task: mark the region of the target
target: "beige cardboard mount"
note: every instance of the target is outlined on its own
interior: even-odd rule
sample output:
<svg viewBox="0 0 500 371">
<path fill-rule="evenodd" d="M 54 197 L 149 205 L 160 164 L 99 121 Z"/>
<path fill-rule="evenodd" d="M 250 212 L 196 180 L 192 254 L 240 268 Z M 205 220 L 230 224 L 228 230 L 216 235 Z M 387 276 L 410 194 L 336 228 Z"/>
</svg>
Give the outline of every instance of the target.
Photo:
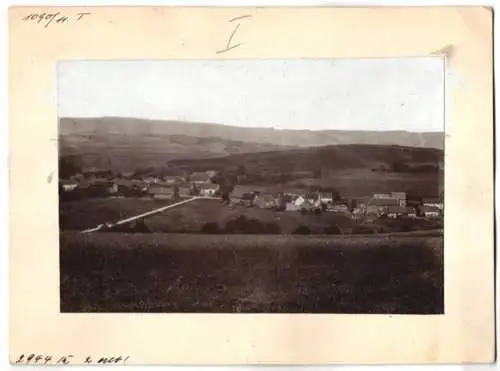
<svg viewBox="0 0 500 371">
<path fill-rule="evenodd" d="M 74 355 L 72 363 L 82 363 L 86 357 L 129 356 L 127 364 L 273 364 L 490 362 L 494 356 L 493 159 L 492 9 L 482 7 L 384 8 L 223 8 L 128 7 L 50 8 L 16 7 L 9 9 L 10 137 L 10 357 L 13 363 L 22 354 Z M 459 84 L 447 82 L 447 119 L 445 150 L 446 217 L 445 224 L 445 314 L 433 316 L 405 315 L 355 315 L 131 314 L 60 314 L 59 309 L 58 231 L 56 63 L 61 60 L 297 58 L 348 58 L 429 56 L 440 55 L 446 58 L 447 71 Z M 229 20 L 243 16 L 239 29 L 230 45 L 242 44 L 225 52 L 234 23 Z M 40 13 L 57 14 L 53 16 L 32 16 Z"/>
</svg>

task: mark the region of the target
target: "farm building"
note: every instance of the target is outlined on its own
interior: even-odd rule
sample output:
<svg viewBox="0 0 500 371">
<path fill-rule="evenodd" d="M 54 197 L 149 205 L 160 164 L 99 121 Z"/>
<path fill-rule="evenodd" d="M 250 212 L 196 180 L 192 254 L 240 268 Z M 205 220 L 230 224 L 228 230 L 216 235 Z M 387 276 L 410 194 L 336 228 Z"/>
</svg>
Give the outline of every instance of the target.
<svg viewBox="0 0 500 371">
<path fill-rule="evenodd" d="M 256 204 L 254 205 L 260 208 L 264 208 L 268 209 L 276 207 L 277 203 L 277 199 L 273 195 L 267 194 L 258 194 L 256 199 L 254 203 Z"/>
<path fill-rule="evenodd" d="M 175 187 L 171 186 L 167 184 L 163 183 L 164 184 L 152 184 L 149 186 L 148 193 L 156 199 L 170 199 L 174 197 L 175 197 L 175 193 L 176 191 Z"/>
<path fill-rule="evenodd" d="M 158 177 L 152 176 L 147 176 L 143 178 L 142 181 L 147 184 L 160 183 L 161 181 Z"/>
<path fill-rule="evenodd" d="M 422 204 L 425 206 L 431 207 L 435 207 L 441 210 L 443 209 L 443 205 L 444 206 L 442 201 L 436 198 L 425 198 L 422 200 Z"/>
<path fill-rule="evenodd" d="M 407 210 L 405 207 L 397 206 L 389 206 L 386 211 L 386 215 L 390 218 L 396 219 L 401 217 L 406 214 Z"/>
<path fill-rule="evenodd" d="M 417 212 L 415 208 L 413 207 L 406 207 L 406 209 L 405 216 L 409 218 L 416 218 L 417 216 Z"/>
<path fill-rule="evenodd" d="M 399 206 L 398 201 L 392 198 L 393 197 L 388 198 L 384 198 L 374 197 L 367 203 L 366 209 L 367 213 L 372 213 L 380 215 L 384 213 L 387 209 L 387 208 L 392 207 Z"/>
<path fill-rule="evenodd" d="M 211 178 L 206 172 L 194 172 L 196 173 L 192 173 L 189 177 L 189 181 L 193 183 L 198 184 L 209 183 Z"/>
<path fill-rule="evenodd" d="M 216 174 L 217 176 L 217 172 L 214 170 L 208 170 L 204 172 L 210 177 L 208 178 L 213 178 Z"/>
<path fill-rule="evenodd" d="M 349 211 L 348 205 L 346 203 L 342 202 L 336 202 L 328 206 L 327 210 L 333 212 L 339 212 L 344 213 Z"/>
<path fill-rule="evenodd" d="M 192 195 L 193 191 L 193 187 L 189 185 L 185 184 L 182 184 L 178 186 L 179 192 L 179 196 L 182 197 L 187 197 Z"/>
<path fill-rule="evenodd" d="M 324 192 L 320 192 L 319 195 L 319 199 L 321 204 L 329 204 L 333 203 L 333 195 L 332 193 Z"/>
<path fill-rule="evenodd" d="M 240 203 L 241 204 L 245 206 L 250 207 L 254 206 L 255 202 L 258 198 L 258 193 L 254 192 L 252 193 L 244 193 L 241 197 L 239 201 Z"/>
<path fill-rule="evenodd" d="M 74 180 L 62 180 L 61 182 L 60 180 L 60 185 L 63 191 L 67 192 L 74 191 L 77 187 L 78 189 L 78 182 L 77 182 Z"/>
<path fill-rule="evenodd" d="M 391 192 L 391 198 L 395 199 L 397 202 L 398 206 L 402 207 L 406 207 L 406 205 L 407 197 L 405 192 Z"/>
<path fill-rule="evenodd" d="M 171 184 L 170 185 L 183 183 L 185 180 L 184 178 L 179 176 L 174 176 L 171 175 L 163 177 L 163 181 L 167 184 Z"/>
<path fill-rule="evenodd" d="M 421 209 L 421 211 L 425 217 L 430 218 L 438 218 L 440 215 L 441 211 L 439 208 L 432 206 L 422 206 Z"/>
<path fill-rule="evenodd" d="M 219 188 L 220 187 L 216 184 L 210 183 L 203 183 L 201 184 L 200 184 L 196 187 L 199 191 L 199 195 L 202 196 L 214 196 L 214 195 L 217 191 Z"/>
</svg>

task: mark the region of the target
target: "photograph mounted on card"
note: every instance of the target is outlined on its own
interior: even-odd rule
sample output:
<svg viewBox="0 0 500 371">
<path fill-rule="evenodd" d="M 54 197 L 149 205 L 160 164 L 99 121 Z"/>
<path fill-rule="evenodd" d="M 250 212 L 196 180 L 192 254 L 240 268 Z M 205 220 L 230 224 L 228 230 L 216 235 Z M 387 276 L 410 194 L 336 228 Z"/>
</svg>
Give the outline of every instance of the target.
<svg viewBox="0 0 500 371">
<path fill-rule="evenodd" d="M 494 354 L 493 295 L 493 150 L 491 9 L 481 8 L 207 8 L 146 7 L 18 8 L 10 9 L 11 245 L 11 362 L 19 364 L 241 364 L 414 363 L 490 362 Z"/>
</svg>

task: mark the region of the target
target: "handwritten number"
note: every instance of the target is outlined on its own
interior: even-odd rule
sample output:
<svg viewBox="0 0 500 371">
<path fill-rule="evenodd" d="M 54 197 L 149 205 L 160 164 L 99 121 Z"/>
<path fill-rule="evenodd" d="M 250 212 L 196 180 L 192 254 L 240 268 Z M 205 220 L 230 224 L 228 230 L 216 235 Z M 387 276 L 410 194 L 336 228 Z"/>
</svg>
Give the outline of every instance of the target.
<svg viewBox="0 0 500 371">
<path fill-rule="evenodd" d="M 61 363 L 66 365 L 70 363 L 70 359 L 74 356 L 72 355 L 67 355 L 69 356 L 64 356 L 59 359 L 57 363 L 59 364 Z"/>
<path fill-rule="evenodd" d="M 38 24 L 44 22 L 44 28 L 47 28 L 51 23 L 55 21 L 55 23 L 59 24 L 63 24 L 69 22 L 72 18 L 68 16 L 63 15 L 59 12 L 54 13 L 44 13 L 36 14 L 38 13 L 33 13 L 21 18 L 24 21 L 30 21 L 34 22 Z M 86 16 L 92 14 L 88 12 L 82 12 L 77 14 L 73 18 L 77 22 L 81 20 Z"/>
<path fill-rule="evenodd" d="M 34 354 L 21 354 L 14 363 L 17 364 L 39 364 L 43 362 L 44 365 L 50 364 L 53 358 L 52 355 Z M 128 360 L 130 356 L 104 357 L 98 358 L 96 363 L 91 356 L 87 356 L 82 363 L 87 364 L 116 364 L 120 363 L 125 364 Z M 68 354 L 70 355 L 65 355 L 58 358 L 56 364 L 61 364 L 66 365 L 71 364 L 74 355 Z"/>
</svg>

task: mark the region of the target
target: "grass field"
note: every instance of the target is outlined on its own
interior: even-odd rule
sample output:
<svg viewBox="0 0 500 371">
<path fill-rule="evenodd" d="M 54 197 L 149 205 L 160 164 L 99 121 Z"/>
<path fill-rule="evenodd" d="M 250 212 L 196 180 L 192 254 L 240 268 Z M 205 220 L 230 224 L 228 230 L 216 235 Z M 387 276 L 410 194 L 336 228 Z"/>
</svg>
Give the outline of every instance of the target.
<svg viewBox="0 0 500 371">
<path fill-rule="evenodd" d="M 97 198 L 93 199 L 86 199 L 75 201 L 59 203 L 59 212 L 60 228 L 64 230 L 82 230 L 88 228 L 94 227 L 99 224 L 109 221 L 115 221 L 120 219 L 129 217 L 167 205 L 170 201 L 164 200 L 145 199 L 133 198 Z"/>
<path fill-rule="evenodd" d="M 297 183 L 312 186 L 332 187 L 338 191 L 343 197 L 357 197 L 365 195 L 370 195 L 374 193 L 389 193 L 393 191 L 405 192 L 411 195 L 419 195 L 422 197 L 437 197 L 444 184 L 444 172 L 438 174 L 434 173 L 415 174 L 409 173 L 388 173 L 374 172 L 368 169 L 352 169 L 344 171 L 337 171 L 330 175 L 320 179 L 300 179 L 289 184 L 295 187 Z"/>
<path fill-rule="evenodd" d="M 244 235 L 134 234 L 108 233 L 80 234 L 73 232 L 62 232 L 60 256 L 61 311 L 66 312 L 282 312 L 303 313 L 363 313 L 434 314 L 443 312 L 443 238 L 420 233 L 385 236 L 282 236 Z"/>
<path fill-rule="evenodd" d="M 250 208 L 239 206 L 232 208 L 222 204 L 217 200 L 197 200 L 192 202 L 143 219 L 149 231 L 163 233 L 199 233 L 206 223 L 216 223 L 220 229 L 224 228 L 227 222 L 242 215 L 249 218 L 258 220 L 263 223 L 272 223 L 278 226 L 280 234 L 290 234 L 300 226 L 307 226 L 314 234 L 320 234 L 329 227 L 334 226 L 338 227 L 342 233 L 348 234 L 359 225 L 352 219 L 345 215 L 326 212 L 320 215 L 302 214 L 298 212 L 277 212 L 268 209 Z M 129 198 L 110 198 L 106 199 L 87 199 L 60 203 L 60 225 L 62 230 L 82 230 L 109 221 L 115 221 L 167 205 L 169 201 Z M 422 220 L 406 221 L 380 219 L 376 224 L 366 226 L 381 228 L 388 231 L 399 231 L 403 225 L 409 226 L 413 229 L 425 229 L 442 228 L 439 222 Z"/>
</svg>

